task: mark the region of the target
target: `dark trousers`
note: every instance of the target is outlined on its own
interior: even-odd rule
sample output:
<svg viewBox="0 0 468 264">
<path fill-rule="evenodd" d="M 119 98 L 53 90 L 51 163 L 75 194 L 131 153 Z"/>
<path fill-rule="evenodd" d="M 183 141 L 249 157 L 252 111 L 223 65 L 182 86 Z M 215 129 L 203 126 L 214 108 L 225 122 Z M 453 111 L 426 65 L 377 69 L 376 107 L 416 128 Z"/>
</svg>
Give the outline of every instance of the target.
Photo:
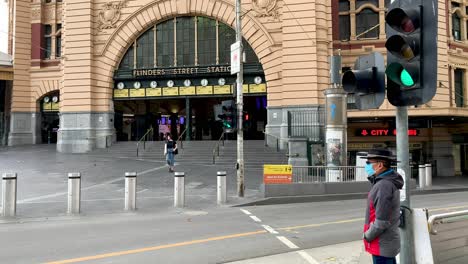
<svg viewBox="0 0 468 264">
<path fill-rule="evenodd" d="M 380 256 L 372 255 L 373 259 L 373 264 L 397 264 L 396 259 L 395 257 L 391 258 Z"/>
</svg>

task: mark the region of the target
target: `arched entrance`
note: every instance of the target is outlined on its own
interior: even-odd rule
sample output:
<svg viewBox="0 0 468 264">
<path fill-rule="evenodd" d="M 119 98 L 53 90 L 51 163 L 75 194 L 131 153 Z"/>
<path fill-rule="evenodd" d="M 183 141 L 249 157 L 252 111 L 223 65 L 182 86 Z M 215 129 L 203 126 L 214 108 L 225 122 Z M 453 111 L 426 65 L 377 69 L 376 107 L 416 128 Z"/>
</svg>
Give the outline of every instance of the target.
<svg viewBox="0 0 468 264">
<path fill-rule="evenodd" d="M 43 96 L 39 101 L 40 102 L 41 118 L 41 143 L 46 144 L 53 144 L 57 143 L 57 135 L 59 127 L 59 91 L 53 91 Z"/>
<path fill-rule="evenodd" d="M 115 126 L 118 140 L 138 140 L 150 128 L 154 129 L 154 139 L 161 139 L 160 135 L 170 131 L 175 137 L 187 128 L 186 139 L 198 140 L 217 139 L 222 131 L 222 125 L 218 116 L 223 102 L 234 99 L 234 90 L 235 76 L 230 74 L 230 45 L 235 42 L 235 33 L 232 28 L 218 20 L 201 16 L 181 16 L 166 20 L 152 26 L 137 38 L 124 54 L 114 75 L 114 98 Z M 245 139 L 261 139 L 266 121 L 266 95 L 267 89 L 263 69 L 255 53 L 248 43 L 244 40 L 245 59 L 244 70 L 244 105 Z"/>
</svg>

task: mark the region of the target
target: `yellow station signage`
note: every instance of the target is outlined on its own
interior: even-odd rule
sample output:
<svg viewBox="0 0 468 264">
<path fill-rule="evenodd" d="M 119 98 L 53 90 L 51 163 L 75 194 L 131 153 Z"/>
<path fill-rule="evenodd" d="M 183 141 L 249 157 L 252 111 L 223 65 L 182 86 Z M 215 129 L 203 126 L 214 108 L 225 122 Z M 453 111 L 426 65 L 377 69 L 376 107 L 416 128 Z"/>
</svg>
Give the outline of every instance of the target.
<svg viewBox="0 0 468 264">
<path fill-rule="evenodd" d="M 166 96 L 178 96 L 179 94 L 179 88 L 177 87 L 163 87 L 163 95 Z"/>
<path fill-rule="evenodd" d="M 233 93 L 231 91 L 231 86 L 229 85 L 225 85 L 221 86 L 215 86 L 213 87 L 214 91 L 214 94 L 229 94 Z"/>
<path fill-rule="evenodd" d="M 130 97 L 145 97 L 145 89 L 130 89 Z"/>
<path fill-rule="evenodd" d="M 209 95 L 213 94 L 213 87 L 211 86 L 198 86 L 197 85 L 196 90 L 197 95 Z"/>
<path fill-rule="evenodd" d="M 114 98 L 127 98 L 129 95 L 129 89 L 114 89 Z"/>
<path fill-rule="evenodd" d="M 146 88 L 146 96 L 149 97 L 158 97 L 162 96 L 162 92 L 161 88 Z"/>
<path fill-rule="evenodd" d="M 196 93 L 196 91 L 195 86 L 190 86 L 186 87 L 179 87 L 180 96 L 181 95 L 195 95 Z"/>
</svg>

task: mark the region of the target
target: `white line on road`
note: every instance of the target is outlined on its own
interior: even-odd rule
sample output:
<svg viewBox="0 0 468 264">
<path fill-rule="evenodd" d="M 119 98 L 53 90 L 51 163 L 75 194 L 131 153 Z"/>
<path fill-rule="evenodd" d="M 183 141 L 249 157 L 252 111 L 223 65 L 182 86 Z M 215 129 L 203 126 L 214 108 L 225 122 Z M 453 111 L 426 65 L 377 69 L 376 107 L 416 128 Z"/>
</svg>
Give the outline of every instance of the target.
<svg viewBox="0 0 468 264">
<path fill-rule="evenodd" d="M 316 260 L 306 252 L 302 250 L 296 252 L 305 259 L 308 263 L 313 264 L 318 264 L 320 263 Z"/>
<path fill-rule="evenodd" d="M 118 192 L 122 192 L 125 188 L 120 188 L 122 189 L 115 190 Z"/>
<path fill-rule="evenodd" d="M 286 238 L 287 237 L 281 236 L 276 236 L 277 238 L 287 246 L 292 249 L 298 249 L 299 247 Z"/>
<path fill-rule="evenodd" d="M 271 227 L 267 225 L 262 225 L 262 227 L 264 227 L 269 233 L 274 234 L 278 234 L 278 232 L 276 231 Z"/>
<path fill-rule="evenodd" d="M 251 215 L 252 214 L 248 211 L 244 209 L 240 209 L 241 211 L 247 215 Z"/>
<path fill-rule="evenodd" d="M 250 218 L 251 218 L 256 222 L 261 222 L 261 221 L 258 217 L 254 216 L 250 216 Z"/>
<path fill-rule="evenodd" d="M 26 203 L 28 202 L 40 200 L 48 198 L 58 197 L 59 196 L 68 194 L 68 192 L 57 192 L 59 193 L 54 193 L 52 194 L 34 197 L 20 200 L 17 201 L 18 204 Z M 89 186 L 81 189 L 81 191 L 92 189 L 116 182 L 120 181 L 123 179 L 119 177 L 119 178 L 114 179 L 101 183 Z M 166 164 L 162 166 L 151 169 L 138 173 L 139 176 L 158 170 L 165 168 L 166 168 Z"/>
<path fill-rule="evenodd" d="M 142 193 L 146 191 L 148 191 L 148 189 L 144 189 L 137 192 L 138 193 Z"/>
</svg>

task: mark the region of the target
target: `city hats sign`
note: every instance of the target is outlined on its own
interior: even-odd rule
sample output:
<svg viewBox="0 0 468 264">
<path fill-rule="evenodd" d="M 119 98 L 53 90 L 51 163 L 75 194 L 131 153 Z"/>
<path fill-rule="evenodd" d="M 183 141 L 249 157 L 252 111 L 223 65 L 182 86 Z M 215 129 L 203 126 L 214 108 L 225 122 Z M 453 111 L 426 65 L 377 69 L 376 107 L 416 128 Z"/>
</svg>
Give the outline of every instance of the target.
<svg viewBox="0 0 468 264">
<path fill-rule="evenodd" d="M 265 164 L 264 167 L 264 184 L 288 184 L 292 183 L 292 165 L 273 165 Z"/>
</svg>

